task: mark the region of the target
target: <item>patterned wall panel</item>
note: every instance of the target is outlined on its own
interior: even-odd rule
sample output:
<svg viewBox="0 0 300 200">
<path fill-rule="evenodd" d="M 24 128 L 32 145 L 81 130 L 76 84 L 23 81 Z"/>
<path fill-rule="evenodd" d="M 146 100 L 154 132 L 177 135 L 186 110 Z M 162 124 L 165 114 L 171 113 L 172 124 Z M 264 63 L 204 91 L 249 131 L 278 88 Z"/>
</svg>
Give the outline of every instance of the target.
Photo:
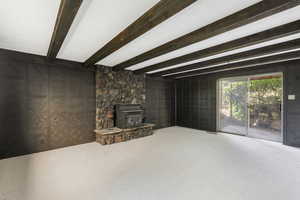
<svg viewBox="0 0 300 200">
<path fill-rule="evenodd" d="M 147 122 L 155 124 L 155 128 L 163 128 L 173 126 L 175 125 L 175 82 L 172 80 L 168 80 L 160 78 L 151 78 L 147 77 L 146 82 L 146 120 Z"/>
<path fill-rule="evenodd" d="M 13 61 L 7 62 L 7 60 L 1 59 L 0 66 L 0 112 L 0 128 L 1 126 L 0 135 L 0 158 L 8 157 L 12 155 L 16 155 L 20 152 L 29 153 L 29 148 L 25 141 L 26 141 L 27 120 L 28 118 L 27 107 L 27 103 L 28 99 L 26 98 L 27 90 L 26 82 L 27 78 L 27 72 L 26 68 L 20 67 L 20 63 Z"/>
<path fill-rule="evenodd" d="M 291 63 L 287 71 L 286 78 L 287 76 L 286 89 L 287 89 L 286 94 L 285 100 L 284 109 L 287 113 L 286 126 L 286 137 L 285 142 L 290 145 L 300 147 L 300 134 L 299 129 L 300 129 L 299 125 L 300 117 L 300 72 L 299 65 L 300 67 L 300 62 L 296 63 Z M 296 96 L 296 100 L 288 100 L 287 97 L 289 95 L 294 95 Z"/>
<path fill-rule="evenodd" d="M 95 137 L 93 131 L 95 128 L 95 73 L 82 69 L 79 63 L 57 60 L 53 62 L 48 61 L 45 57 L 37 56 L 4 50 L 0 50 L 0 124 L 1 128 L 0 137 L 0 159 L 20 155 L 48 150 L 95 141 Z"/>
</svg>

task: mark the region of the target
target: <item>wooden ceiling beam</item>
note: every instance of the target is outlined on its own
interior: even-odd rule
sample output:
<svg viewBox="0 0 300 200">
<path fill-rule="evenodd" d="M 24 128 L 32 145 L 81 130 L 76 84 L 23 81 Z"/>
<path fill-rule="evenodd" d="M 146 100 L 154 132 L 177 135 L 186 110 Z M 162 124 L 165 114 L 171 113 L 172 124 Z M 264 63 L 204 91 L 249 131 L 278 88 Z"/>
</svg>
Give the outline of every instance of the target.
<svg viewBox="0 0 300 200">
<path fill-rule="evenodd" d="M 256 57 L 265 56 L 271 54 L 298 49 L 300 49 L 300 39 L 297 39 L 285 42 L 255 49 L 235 54 L 218 58 L 201 62 L 172 69 L 162 71 L 150 74 L 148 75 L 154 77 L 171 74 L 184 72 L 190 70 L 195 70 L 205 68 L 216 65 L 225 64 L 229 62 L 233 62 L 245 59 L 248 59 Z"/>
<path fill-rule="evenodd" d="M 173 51 L 187 46 L 207 39 L 245 25 L 259 20 L 272 15 L 283 11 L 296 6 L 300 4 L 300 0 L 264 0 L 260 2 L 242 10 L 224 18 L 206 26 L 164 44 L 121 63 L 115 66 L 114 69 L 116 71 L 124 69 L 136 64 L 140 63 L 145 61 L 162 55 Z M 156 67 L 160 67 L 159 65 Z"/>
<path fill-rule="evenodd" d="M 81 5 L 83 0 L 61 0 L 60 6 L 56 21 L 50 44 L 47 55 L 47 57 L 52 58 L 56 58 L 61 47 L 67 35 L 72 24 L 79 9 Z"/>
<path fill-rule="evenodd" d="M 208 74 L 227 71 L 258 66 L 269 64 L 282 62 L 290 60 L 296 60 L 300 59 L 300 51 L 298 50 L 299 51 L 290 52 L 266 57 L 249 60 L 236 63 L 227 64 L 211 68 L 206 69 L 202 69 L 184 73 L 172 75 L 167 77 L 168 78 L 176 78 L 174 79 L 189 77 Z"/>
<path fill-rule="evenodd" d="M 149 10 L 142 16 L 120 33 L 103 47 L 92 56 L 85 61 L 84 65 L 87 66 L 92 65 L 98 62 L 119 49 L 132 41 L 150 30 L 164 21 L 168 19 L 184 9 L 198 0 L 162 0 Z"/>
<path fill-rule="evenodd" d="M 264 31 L 248 36 L 231 41 L 212 47 L 205 49 L 200 50 L 192 53 L 177 57 L 160 63 L 143 68 L 134 72 L 137 74 L 139 74 L 151 71 L 157 70 L 176 65 L 208 57 L 238 49 L 258 44 L 264 42 L 269 41 L 287 36 L 295 34 L 300 32 L 300 20 L 284 25 L 279 26 L 268 30 Z"/>
</svg>

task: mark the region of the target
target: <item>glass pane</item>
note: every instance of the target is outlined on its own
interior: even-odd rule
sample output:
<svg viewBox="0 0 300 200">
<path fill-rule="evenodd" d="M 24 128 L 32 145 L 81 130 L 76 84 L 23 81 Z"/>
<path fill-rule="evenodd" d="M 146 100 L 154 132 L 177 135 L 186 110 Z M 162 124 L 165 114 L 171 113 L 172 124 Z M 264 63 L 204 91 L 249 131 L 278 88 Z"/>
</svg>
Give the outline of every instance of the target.
<svg viewBox="0 0 300 200">
<path fill-rule="evenodd" d="M 231 79 L 221 80 L 219 83 L 219 89 L 220 95 L 219 104 L 219 129 L 224 132 L 233 133 L 243 135 L 247 135 L 248 123 L 247 104 L 248 82 L 248 78 L 233 78 Z"/>
<path fill-rule="evenodd" d="M 282 81 L 282 75 L 272 75 L 270 76 L 265 76 L 250 78 L 249 95 L 249 126 L 248 135 L 251 137 L 275 141 L 282 141 L 281 130 L 282 129 L 281 118 Z"/>
</svg>

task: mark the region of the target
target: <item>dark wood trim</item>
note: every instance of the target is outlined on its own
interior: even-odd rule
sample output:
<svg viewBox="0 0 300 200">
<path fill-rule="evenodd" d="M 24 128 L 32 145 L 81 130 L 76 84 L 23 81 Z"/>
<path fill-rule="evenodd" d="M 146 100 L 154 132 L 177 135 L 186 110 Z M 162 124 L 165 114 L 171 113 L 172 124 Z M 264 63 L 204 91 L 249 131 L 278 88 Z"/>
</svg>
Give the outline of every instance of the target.
<svg viewBox="0 0 300 200">
<path fill-rule="evenodd" d="M 187 46 L 207 39 L 212 37 L 234 29 L 253 22 L 296 6 L 300 4 L 300 1 L 286 0 L 265 0 L 258 3 L 217 21 L 204 27 L 187 34 L 153 49 L 121 63 L 115 66 L 114 69 L 116 71 L 124 69 L 136 64 L 140 63 L 145 61 L 162 55 Z"/>
<path fill-rule="evenodd" d="M 300 51 L 293 51 L 295 52 L 290 52 L 277 55 L 270 56 L 256 59 L 252 60 L 249 60 L 236 63 L 227 64 L 215 67 L 204 69 L 197 70 L 189 72 L 173 75 L 167 77 L 169 78 L 174 78 L 176 79 L 189 77 L 194 76 L 209 74 L 226 71 L 241 69 L 258 66 L 287 61 L 290 60 L 296 60 L 300 59 Z"/>
<path fill-rule="evenodd" d="M 158 3 L 153 7 L 149 10 L 142 16 L 124 30 L 88 59 L 86 60 L 84 65 L 87 66 L 92 65 L 96 63 L 111 54 L 127 44 L 145 33 L 161 23 L 166 20 L 173 16 L 198 0 L 163 0 Z"/>
<path fill-rule="evenodd" d="M 264 56 L 270 54 L 283 52 L 300 48 L 300 39 L 296 39 L 290 41 L 272 45 L 260 48 L 247 51 L 239 53 L 232 55 L 222 57 L 197 63 L 180 67 L 159 72 L 148 75 L 153 77 L 176 73 L 184 72 L 184 71 L 200 69 L 211 66 L 216 65 L 222 64 L 226 64 L 226 62 L 231 62 L 240 60 L 247 59 L 260 56 Z"/>
<path fill-rule="evenodd" d="M 177 57 L 166 61 L 137 70 L 134 72 L 137 74 L 143 73 L 151 71 L 157 70 L 191 61 L 204 58 L 222 53 L 230 51 L 249 46 L 276 39 L 295 34 L 300 32 L 300 20 L 294 22 L 276 27 L 268 30 L 264 31 L 248 36 L 231 41 L 212 47 L 205 49 L 200 50 L 192 53 Z"/>
<path fill-rule="evenodd" d="M 82 3 L 82 0 L 61 0 L 61 2 L 54 29 L 50 45 L 49 47 L 47 56 L 50 58 L 56 58 L 57 55 L 66 37 L 78 11 Z"/>
</svg>

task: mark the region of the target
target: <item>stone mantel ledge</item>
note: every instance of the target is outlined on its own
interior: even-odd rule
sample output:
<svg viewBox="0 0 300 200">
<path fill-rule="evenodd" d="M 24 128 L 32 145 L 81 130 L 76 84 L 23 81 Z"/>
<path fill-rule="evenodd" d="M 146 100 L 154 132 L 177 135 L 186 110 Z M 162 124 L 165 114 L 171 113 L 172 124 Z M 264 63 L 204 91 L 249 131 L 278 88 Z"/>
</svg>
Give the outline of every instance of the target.
<svg viewBox="0 0 300 200">
<path fill-rule="evenodd" d="M 148 124 L 146 123 L 142 126 L 133 128 L 125 129 L 120 129 L 116 127 L 112 128 L 99 130 L 95 130 L 96 136 L 96 142 L 101 143 L 99 144 L 105 145 L 123 142 L 138 138 L 149 136 L 153 134 L 153 128 L 156 124 Z"/>
</svg>

